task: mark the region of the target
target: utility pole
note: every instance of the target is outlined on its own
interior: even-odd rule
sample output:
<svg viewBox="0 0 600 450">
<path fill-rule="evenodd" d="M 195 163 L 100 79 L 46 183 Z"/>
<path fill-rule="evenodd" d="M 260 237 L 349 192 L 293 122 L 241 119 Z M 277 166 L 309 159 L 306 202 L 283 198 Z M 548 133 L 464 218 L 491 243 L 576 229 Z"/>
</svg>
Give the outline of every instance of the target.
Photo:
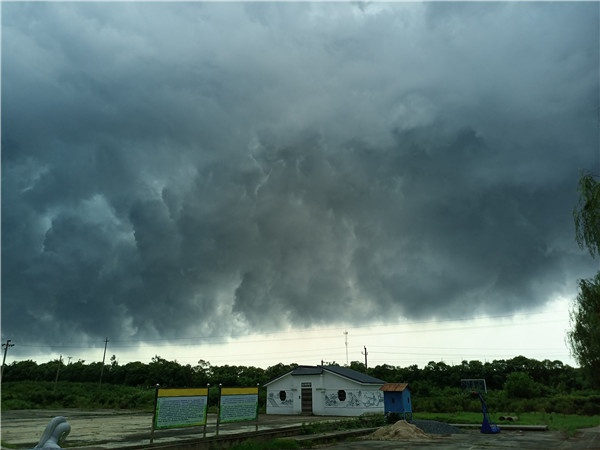
<svg viewBox="0 0 600 450">
<path fill-rule="evenodd" d="M 346 329 L 344 332 L 345 338 L 346 356 L 346 366 L 350 365 L 349 364 L 348 357 L 348 333 Z"/>
<path fill-rule="evenodd" d="M 105 338 L 105 342 L 104 351 L 101 369 L 100 380 L 100 385 L 101 387 L 105 362 L 106 352 L 107 348 L 108 338 Z"/>
<path fill-rule="evenodd" d="M 54 393 L 56 390 L 59 377 L 60 370 L 62 363 L 62 355 L 60 355 L 59 358 L 57 370 L 55 380 L 54 389 Z"/>
<path fill-rule="evenodd" d="M 360 352 L 364 355 L 365 359 L 365 373 L 367 373 L 368 366 L 367 363 L 367 356 L 368 354 L 366 346 L 364 346 L 364 352 Z"/>
<path fill-rule="evenodd" d="M 9 347 L 13 347 L 14 345 L 15 344 L 11 344 L 11 340 L 9 339 L 5 342 L 7 343 L 2 344 L 2 347 L 4 347 L 4 352 L 2 365 L 0 369 L 0 383 L 2 380 L 3 372 L 4 370 L 7 353 Z"/>
</svg>

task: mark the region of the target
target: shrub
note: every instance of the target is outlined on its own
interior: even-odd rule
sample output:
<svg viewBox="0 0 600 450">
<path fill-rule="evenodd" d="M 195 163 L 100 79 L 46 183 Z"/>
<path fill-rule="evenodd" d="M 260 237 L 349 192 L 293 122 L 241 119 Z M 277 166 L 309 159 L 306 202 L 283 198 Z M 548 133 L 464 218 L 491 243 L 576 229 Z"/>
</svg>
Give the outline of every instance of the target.
<svg viewBox="0 0 600 450">
<path fill-rule="evenodd" d="M 398 413 L 391 412 L 393 413 L 388 413 L 385 417 L 385 421 L 389 424 L 393 424 L 397 422 L 401 419 L 401 415 Z"/>
<path fill-rule="evenodd" d="M 540 385 L 533 380 L 529 375 L 523 372 L 514 372 L 508 375 L 504 385 L 504 389 L 508 397 L 513 398 L 518 398 L 529 399 L 537 397 L 540 395 L 541 391 Z"/>
</svg>

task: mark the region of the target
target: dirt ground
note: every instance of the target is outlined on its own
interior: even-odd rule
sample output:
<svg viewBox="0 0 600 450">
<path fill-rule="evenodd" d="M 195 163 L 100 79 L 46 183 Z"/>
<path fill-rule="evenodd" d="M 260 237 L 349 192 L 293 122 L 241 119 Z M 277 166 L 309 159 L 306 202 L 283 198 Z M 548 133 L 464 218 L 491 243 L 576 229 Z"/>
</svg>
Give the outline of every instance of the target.
<svg viewBox="0 0 600 450">
<path fill-rule="evenodd" d="M 135 444 L 145 444 L 150 442 L 152 423 L 152 413 L 108 410 L 84 411 L 74 410 L 31 410 L 1 411 L 0 440 L 3 444 L 2 449 L 10 448 L 31 449 L 37 444 L 43 432 L 51 419 L 57 416 L 65 416 L 72 429 L 65 442 L 68 447 L 112 448 Z M 298 425 L 315 421 L 343 419 L 348 418 L 328 418 L 313 416 L 290 416 L 260 415 L 257 429 L 262 430 Z M 183 429 L 155 430 L 153 442 L 157 443 L 198 438 L 203 437 L 204 427 L 189 427 Z M 252 431 L 256 430 L 256 422 L 240 422 L 229 424 L 222 424 L 219 428 L 219 435 Z M 216 432 L 216 415 L 209 414 L 207 419 L 206 436 L 214 436 Z"/>
<path fill-rule="evenodd" d="M 86 447 L 86 450 L 105 449 L 149 443 L 152 421 L 152 414 L 148 413 L 108 410 L 91 412 L 75 410 L 50 411 L 46 410 L 29 410 L 25 411 L 1 411 L 0 438 L 3 444 L 2 449 L 14 448 L 30 449 L 35 446 L 49 421 L 55 416 L 65 416 L 71 427 L 71 431 L 66 440 L 67 447 Z M 569 438 L 558 432 L 530 432 L 504 431 L 495 435 L 487 435 L 474 431 L 465 431 L 464 433 L 444 436 L 424 436 L 410 437 L 403 436 L 401 440 L 384 441 L 356 439 L 320 447 L 333 450 L 402 449 L 418 449 L 433 448 L 441 450 L 482 449 L 600 450 L 600 426 L 595 428 L 582 431 L 574 437 Z M 258 423 L 259 431 L 317 421 L 345 419 L 313 416 L 290 416 L 260 415 Z M 193 427 L 176 430 L 160 430 L 155 432 L 154 442 L 168 442 L 202 437 L 204 427 Z M 235 424 L 221 425 L 219 435 L 255 430 L 257 424 L 250 422 L 242 422 Z M 214 436 L 216 429 L 216 416 L 208 415 L 207 436 Z"/>
</svg>

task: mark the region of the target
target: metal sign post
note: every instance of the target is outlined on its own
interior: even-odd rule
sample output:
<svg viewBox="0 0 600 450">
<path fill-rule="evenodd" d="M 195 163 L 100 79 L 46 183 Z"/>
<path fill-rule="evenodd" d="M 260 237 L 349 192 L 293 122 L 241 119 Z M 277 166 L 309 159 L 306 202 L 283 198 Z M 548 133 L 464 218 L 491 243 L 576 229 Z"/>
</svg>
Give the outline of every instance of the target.
<svg viewBox="0 0 600 450">
<path fill-rule="evenodd" d="M 152 420 L 151 432 L 150 439 L 150 444 L 153 444 L 155 427 L 156 423 L 157 404 L 158 398 L 159 385 L 157 384 L 155 388 L 155 393 L 154 404 Z"/>
<path fill-rule="evenodd" d="M 221 395 L 222 385 L 220 382 L 219 387 L 219 399 L 217 409 L 217 413 L 216 432 L 216 436 L 220 435 L 219 434 L 220 417 L 221 407 Z"/>
</svg>

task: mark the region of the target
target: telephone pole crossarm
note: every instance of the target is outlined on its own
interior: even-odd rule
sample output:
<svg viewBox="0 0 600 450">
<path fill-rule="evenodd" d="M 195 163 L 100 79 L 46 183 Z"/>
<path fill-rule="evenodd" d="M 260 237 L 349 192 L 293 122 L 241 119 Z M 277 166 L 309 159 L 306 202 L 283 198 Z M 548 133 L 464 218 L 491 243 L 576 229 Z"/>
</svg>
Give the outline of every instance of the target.
<svg viewBox="0 0 600 450">
<path fill-rule="evenodd" d="M 8 339 L 5 344 L 4 342 L 1 347 L 4 347 L 4 351 L 2 365 L 0 368 L 0 383 L 2 380 L 4 370 L 7 353 L 9 347 L 12 347 L 16 344 L 12 344 L 10 339 Z"/>
</svg>

